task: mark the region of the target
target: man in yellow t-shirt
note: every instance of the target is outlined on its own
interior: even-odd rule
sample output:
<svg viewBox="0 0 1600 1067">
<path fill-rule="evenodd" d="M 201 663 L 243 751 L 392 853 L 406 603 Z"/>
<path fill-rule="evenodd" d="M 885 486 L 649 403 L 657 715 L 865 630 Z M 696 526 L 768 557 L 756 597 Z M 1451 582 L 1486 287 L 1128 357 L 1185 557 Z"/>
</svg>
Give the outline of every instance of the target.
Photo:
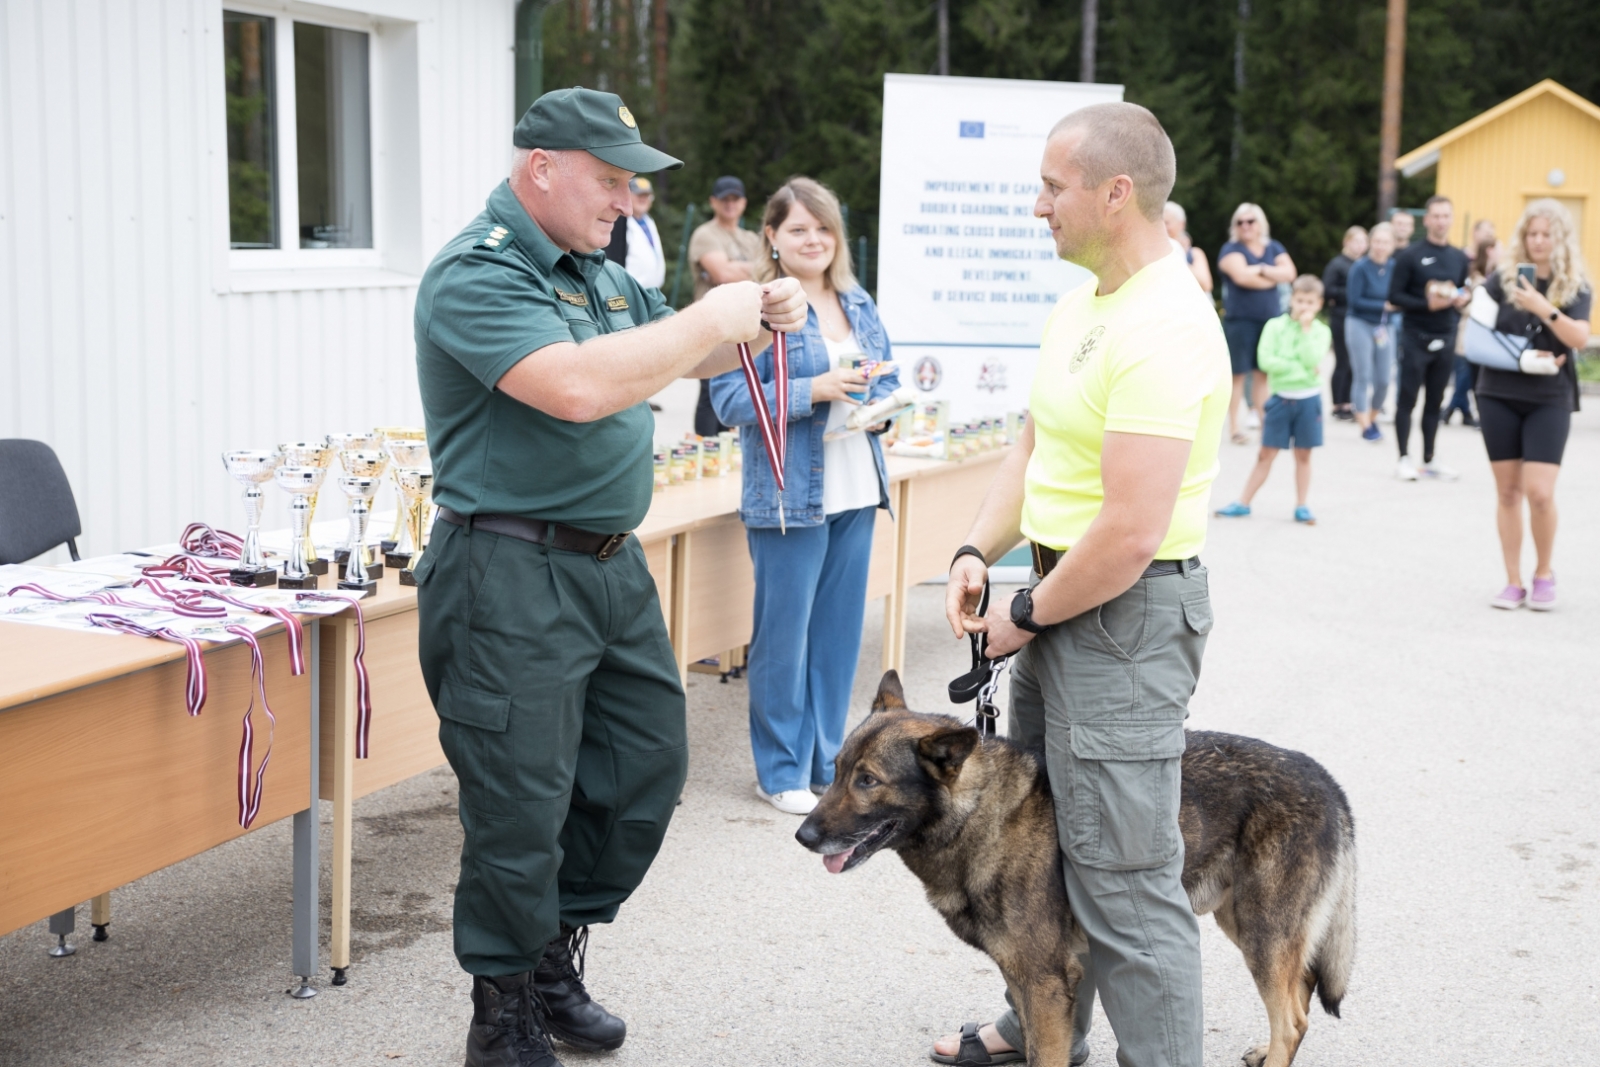
<svg viewBox="0 0 1600 1067">
<path fill-rule="evenodd" d="M 1046 142 L 1036 214 L 1048 221 L 1060 255 L 1091 270 L 1096 280 L 1064 296 L 1048 321 L 1020 445 L 1003 463 L 950 573 L 946 613 L 957 634 L 986 630 L 991 656 L 1015 652 L 1009 721 L 1013 738 L 1043 744 L 1054 797 L 1070 907 L 1090 943 L 1075 1013 L 1072 1061 L 1081 1064 L 1097 991 L 1119 1042 L 1118 1062 L 1143 1067 L 1198 1067 L 1203 1057 L 1199 928 L 1182 884 L 1183 845 L 1178 823 L 1183 727 L 1212 619 L 1205 568 L 1199 562 L 1231 384 L 1229 356 L 1216 314 L 1166 235 L 1160 213 L 1175 180 L 1174 149 L 1155 116 L 1137 104 L 1106 103 L 1075 111 L 1059 122 Z M 980 617 L 975 612 L 987 567 L 1025 536 L 1033 545 L 1036 584 Z M 942 1062 L 976 1062 L 1022 1047 L 1022 1030 L 1012 1010 L 992 1024 L 943 1038 L 934 1047 Z"/>
</svg>

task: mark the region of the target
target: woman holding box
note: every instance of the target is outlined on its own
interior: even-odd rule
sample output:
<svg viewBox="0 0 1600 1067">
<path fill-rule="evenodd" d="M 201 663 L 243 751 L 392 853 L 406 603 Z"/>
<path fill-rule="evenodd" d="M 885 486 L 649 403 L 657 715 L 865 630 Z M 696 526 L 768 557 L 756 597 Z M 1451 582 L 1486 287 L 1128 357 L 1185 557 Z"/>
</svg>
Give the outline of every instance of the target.
<svg viewBox="0 0 1600 1067">
<path fill-rule="evenodd" d="M 823 184 L 798 176 L 777 190 L 766 204 L 756 281 L 788 276 L 798 279 L 811 305 L 804 330 L 789 335 L 788 361 L 790 381 L 785 479 L 780 520 L 778 493 L 745 379 L 739 370 L 712 379 L 712 401 L 719 421 L 740 431 L 744 458 L 741 511 L 755 572 L 754 620 L 748 671 L 750 729 L 759 795 L 784 813 L 806 815 L 833 777 L 833 759 L 841 746 L 859 651 L 876 509 L 888 507 L 887 480 L 878 430 L 835 435 L 858 403 L 881 400 L 898 386 L 898 371 L 871 372 L 890 359 L 890 345 L 871 298 L 854 278 L 838 199 Z M 772 355 L 767 349 L 755 361 L 770 406 L 775 403 Z"/>
</svg>

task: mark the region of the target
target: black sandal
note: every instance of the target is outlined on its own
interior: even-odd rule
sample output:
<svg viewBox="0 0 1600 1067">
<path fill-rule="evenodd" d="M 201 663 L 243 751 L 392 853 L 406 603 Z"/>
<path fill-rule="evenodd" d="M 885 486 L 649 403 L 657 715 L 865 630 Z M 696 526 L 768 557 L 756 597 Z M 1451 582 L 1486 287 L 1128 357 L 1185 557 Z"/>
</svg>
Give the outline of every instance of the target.
<svg viewBox="0 0 1600 1067">
<path fill-rule="evenodd" d="M 963 1024 L 960 1031 L 960 1042 L 957 1054 L 953 1056 L 932 1052 L 929 1058 L 934 1062 L 955 1067 L 988 1067 L 994 1065 L 1021 1063 L 1026 1061 L 1025 1054 L 1017 1051 L 989 1052 L 979 1035 L 981 1023 L 969 1022 Z"/>
</svg>

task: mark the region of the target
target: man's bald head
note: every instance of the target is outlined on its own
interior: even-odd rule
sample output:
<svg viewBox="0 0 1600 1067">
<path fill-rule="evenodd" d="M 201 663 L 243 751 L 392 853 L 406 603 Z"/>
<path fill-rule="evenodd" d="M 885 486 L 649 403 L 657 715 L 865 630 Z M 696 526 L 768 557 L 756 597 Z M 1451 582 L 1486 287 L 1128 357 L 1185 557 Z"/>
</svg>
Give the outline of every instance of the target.
<svg viewBox="0 0 1600 1067">
<path fill-rule="evenodd" d="M 1130 102 L 1109 102 L 1082 108 L 1061 119 L 1050 132 L 1051 139 L 1075 130 L 1083 134 L 1072 152 L 1072 164 L 1081 171 L 1086 185 L 1093 188 L 1118 175 L 1126 175 L 1131 182 L 1140 214 L 1149 221 L 1157 221 L 1176 181 L 1175 151 L 1163 127 L 1150 110 Z"/>
</svg>

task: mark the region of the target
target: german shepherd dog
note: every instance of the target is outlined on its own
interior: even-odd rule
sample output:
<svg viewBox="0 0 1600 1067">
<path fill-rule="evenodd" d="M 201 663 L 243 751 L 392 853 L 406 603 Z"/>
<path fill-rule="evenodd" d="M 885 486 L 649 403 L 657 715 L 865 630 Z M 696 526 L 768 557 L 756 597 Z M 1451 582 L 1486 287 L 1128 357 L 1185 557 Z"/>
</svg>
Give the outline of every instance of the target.
<svg viewBox="0 0 1600 1067">
<path fill-rule="evenodd" d="M 891 670 L 883 678 L 870 715 L 846 740 L 836 762 L 836 778 L 795 836 L 802 845 L 822 855 L 828 872 L 850 871 L 884 848 L 896 850 L 956 935 L 994 958 L 1018 1008 L 1033 1067 L 1067 1067 L 1084 935 L 1068 909 L 1054 807 L 1042 753 L 996 738 L 982 739 L 976 729 L 948 716 L 915 713 L 907 709 L 898 675 Z M 1323 767 L 1305 755 L 1222 732 L 1190 732 L 1182 762 L 1181 830 L 1185 848 L 1183 883 L 1197 916 L 1209 913 L 1241 951 L 1267 1009 L 1271 1040 L 1243 1054 L 1247 1067 L 1288 1067 L 1308 1029 L 1308 1008 L 1314 990 L 1327 1013 L 1338 1017 L 1353 962 L 1356 864 L 1352 816 L 1343 791 Z"/>
</svg>

